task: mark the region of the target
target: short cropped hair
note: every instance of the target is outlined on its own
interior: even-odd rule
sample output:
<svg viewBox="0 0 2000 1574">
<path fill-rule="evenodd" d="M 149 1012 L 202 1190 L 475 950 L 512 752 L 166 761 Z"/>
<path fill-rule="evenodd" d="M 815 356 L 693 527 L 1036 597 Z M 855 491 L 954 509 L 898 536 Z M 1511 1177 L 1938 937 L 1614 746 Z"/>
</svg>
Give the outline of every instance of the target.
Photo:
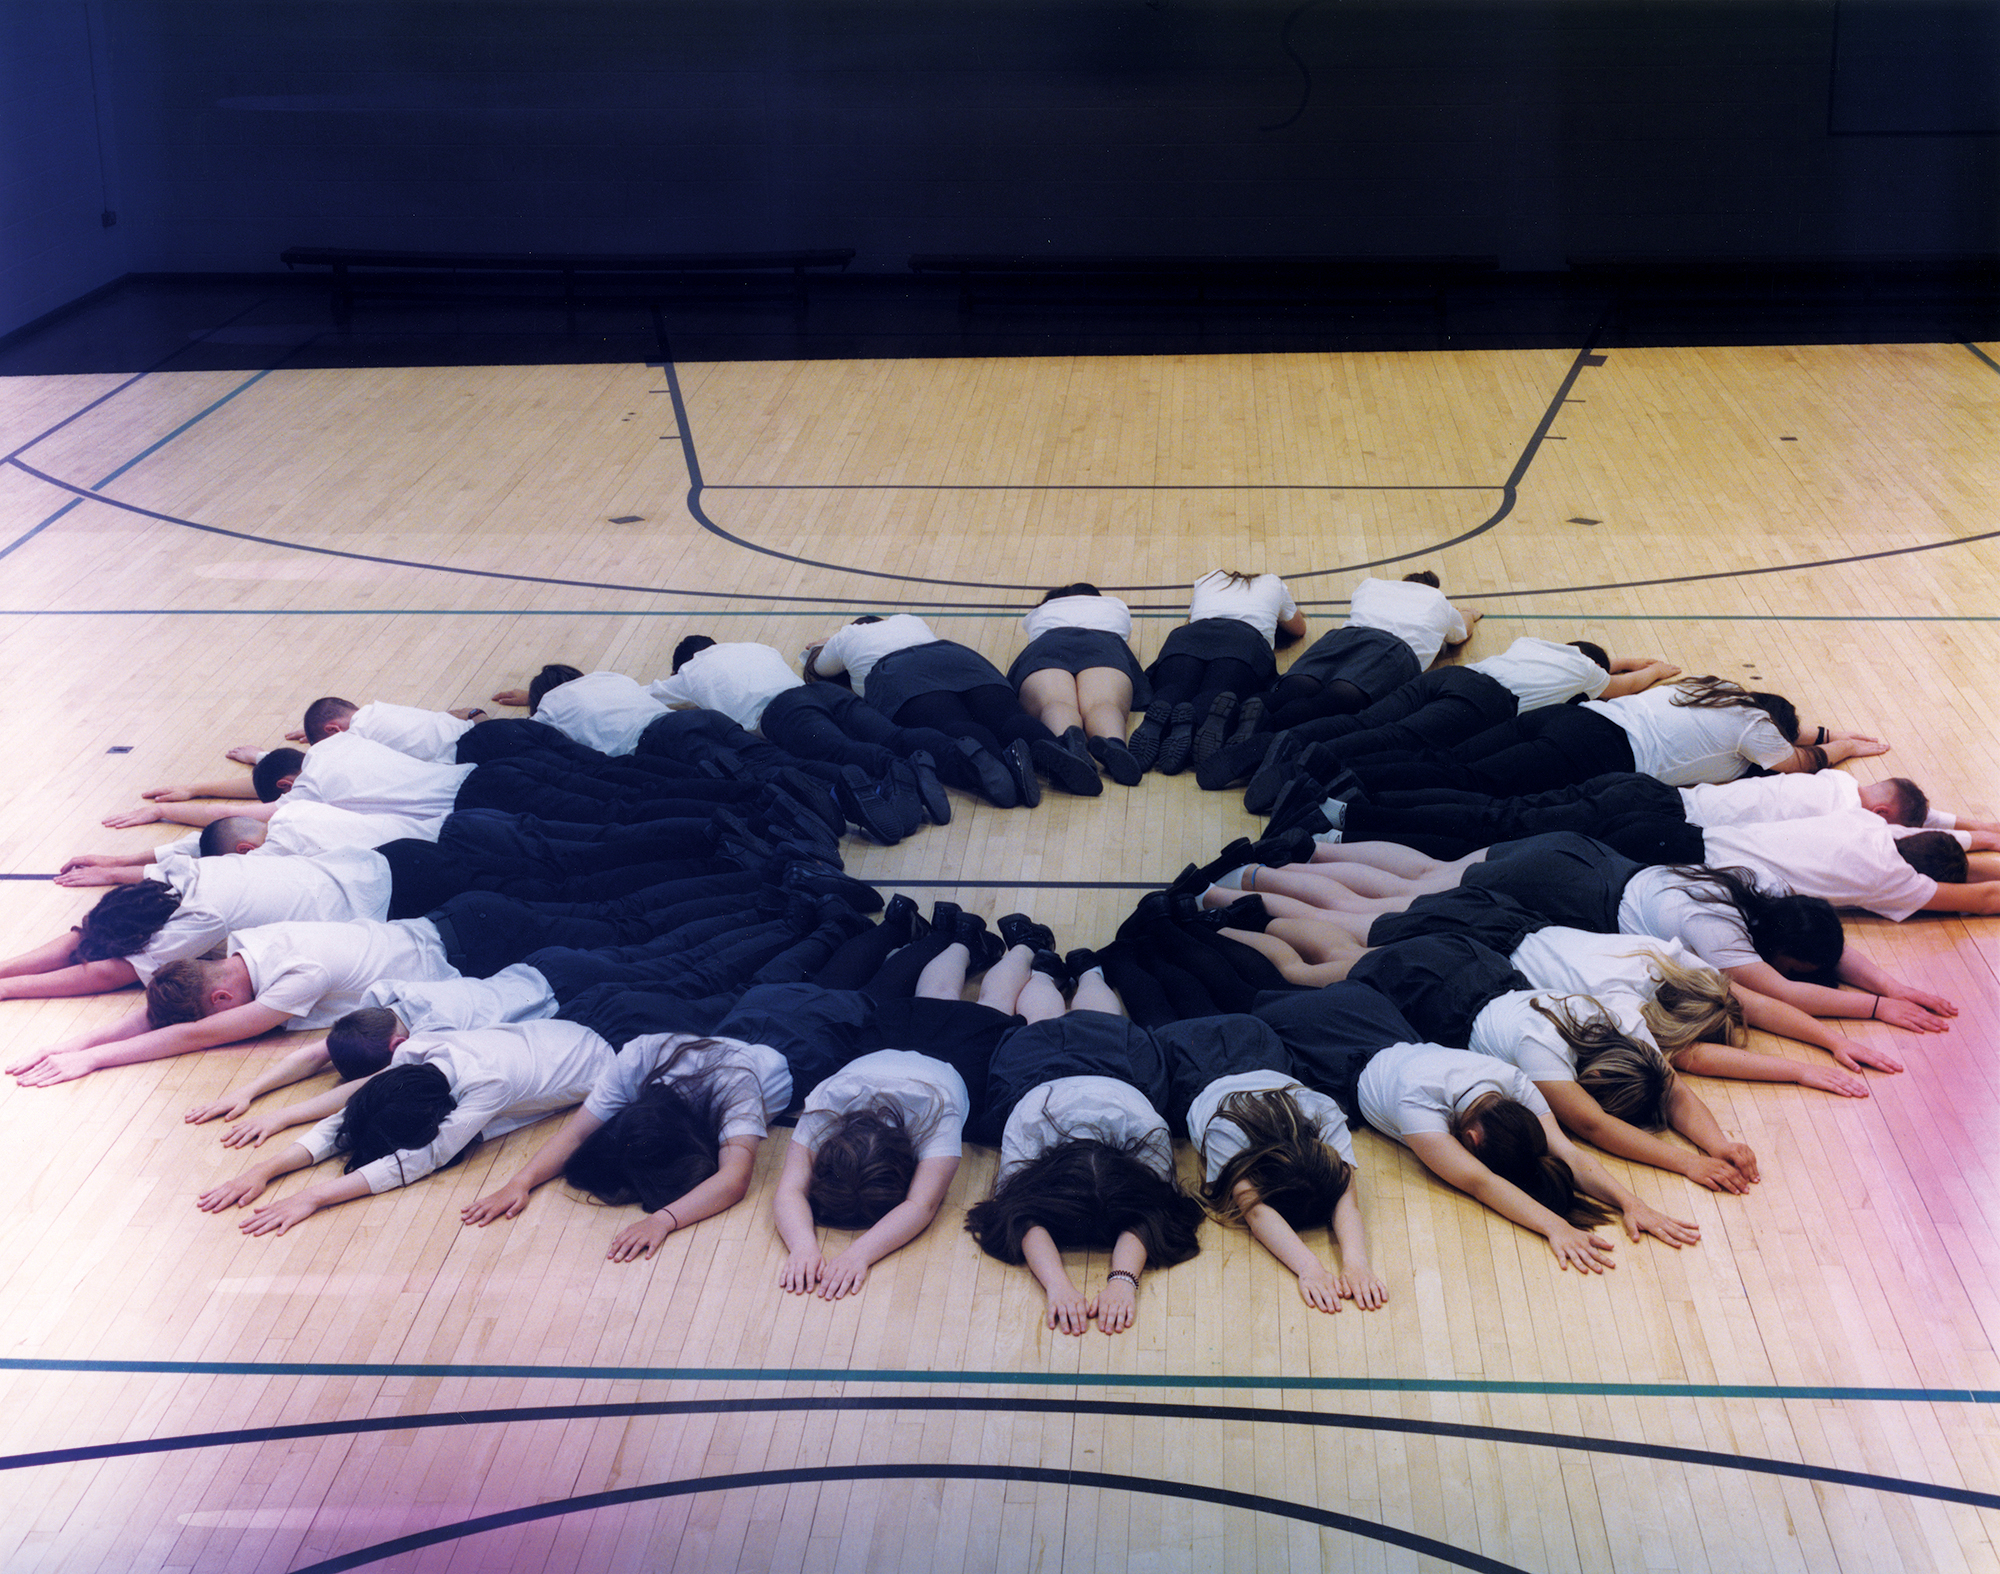
<svg viewBox="0 0 2000 1574">
<path fill-rule="evenodd" d="M 360 708 L 354 703 L 335 696 L 327 696 L 317 699 L 308 706 L 303 719 L 303 731 L 308 745 L 317 744 L 330 734 L 329 725 L 353 715 Z"/>
<path fill-rule="evenodd" d="M 237 842 L 250 839 L 261 846 L 267 829 L 265 823 L 247 816 L 231 815 L 213 822 L 201 831 L 198 846 L 199 856 L 206 857 L 226 855 L 234 852 Z"/>
<path fill-rule="evenodd" d="M 1611 660 L 1604 648 L 1594 642 L 1586 640 L 1575 640 L 1567 643 L 1581 651 L 1595 664 L 1607 672 L 1611 671 Z"/>
<path fill-rule="evenodd" d="M 391 1060 L 391 1041 L 403 1025 L 395 1012 L 388 1007 L 363 1007 L 344 1015 L 332 1024 L 325 1043 L 329 1058 L 342 1081 L 351 1081 L 384 1069 Z"/>
<path fill-rule="evenodd" d="M 1406 574 L 1403 578 L 1405 582 L 1413 582 L 1423 584 L 1435 589 L 1441 588 L 1441 582 L 1438 575 L 1434 571 L 1422 570 Z"/>
<path fill-rule="evenodd" d="M 1944 831 L 1924 831 L 1896 840 L 1897 852 L 1915 871 L 1940 883 L 1963 883 L 1968 879 L 1969 868 L 1966 853 L 1955 837 Z"/>
<path fill-rule="evenodd" d="M 671 672 L 678 673 L 687 662 L 702 651 L 712 647 L 717 643 L 713 637 L 705 634 L 690 634 L 682 639 L 673 651 Z"/>
<path fill-rule="evenodd" d="M 1930 812 L 1930 805 L 1927 795 L 1910 778 L 1890 778 L 1885 784 L 1895 792 L 1896 823 L 1909 827 L 1920 827 L 1925 824 Z"/>
<path fill-rule="evenodd" d="M 280 781 L 288 777 L 295 777 L 304 766 L 305 754 L 296 748 L 281 748 L 268 751 L 252 769 L 252 784 L 259 800 L 266 803 L 274 802 L 281 796 Z"/>
<path fill-rule="evenodd" d="M 1088 582 L 1075 582 L 1070 584 L 1053 588 L 1044 593 L 1040 604 L 1046 604 L 1052 600 L 1074 597 L 1101 597 L 1101 592 L 1095 585 Z"/>
<path fill-rule="evenodd" d="M 145 996 L 148 1025 L 155 1030 L 175 1025 L 200 1021 L 207 1015 L 208 964 L 200 959 L 182 959 L 160 968 L 147 987 Z"/>
</svg>

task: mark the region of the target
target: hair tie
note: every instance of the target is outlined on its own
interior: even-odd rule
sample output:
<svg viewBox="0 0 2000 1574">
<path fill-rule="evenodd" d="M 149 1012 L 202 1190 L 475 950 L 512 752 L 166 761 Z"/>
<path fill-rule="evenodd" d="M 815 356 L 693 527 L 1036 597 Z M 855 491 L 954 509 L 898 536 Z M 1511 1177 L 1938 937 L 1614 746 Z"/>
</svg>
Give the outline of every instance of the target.
<svg viewBox="0 0 2000 1574">
<path fill-rule="evenodd" d="M 670 1207 L 664 1206 L 658 1211 L 665 1213 L 670 1221 L 673 1231 L 677 1231 L 681 1227 L 677 1218 Z"/>
<path fill-rule="evenodd" d="M 1135 1289 L 1138 1283 L 1137 1275 L 1128 1270 L 1114 1269 L 1107 1276 L 1107 1282 L 1110 1280 L 1123 1279 L 1132 1284 Z"/>
</svg>

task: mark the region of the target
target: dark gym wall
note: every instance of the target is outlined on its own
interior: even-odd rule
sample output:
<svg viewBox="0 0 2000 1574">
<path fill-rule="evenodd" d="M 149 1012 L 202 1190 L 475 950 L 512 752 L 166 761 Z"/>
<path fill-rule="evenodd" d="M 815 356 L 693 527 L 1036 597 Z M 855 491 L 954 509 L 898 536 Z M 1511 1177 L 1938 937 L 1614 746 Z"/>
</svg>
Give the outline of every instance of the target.
<svg viewBox="0 0 2000 1574">
<path fill-rule="evenodd" d="M 911 251 L 1495 256 L 1508 269 L 1546 269 L 1585 259 L 1957 257 L 2000 254 L 2000 138 L 1978 84 L 2000 73 L 1988 0 L 867 0 L 1 0 L 9 9 L 96 20 L 111 42 L 122 243 L 134 271 L 261 271 L 295 243 L 450 249 L 701 250 L 850 245 L 864 270 L 898 271 Z M 87 187 L 77 54 L 33 85 Z M 1941 82 L 1959 84 L 1949 116 L 1935 113 Z M 10 297 L 0 331 L 30 316 Z M 73 295 L 98 280 L 80 260 Z M 96 218 L 96 191 L 70 205 Z"/>
</svg>

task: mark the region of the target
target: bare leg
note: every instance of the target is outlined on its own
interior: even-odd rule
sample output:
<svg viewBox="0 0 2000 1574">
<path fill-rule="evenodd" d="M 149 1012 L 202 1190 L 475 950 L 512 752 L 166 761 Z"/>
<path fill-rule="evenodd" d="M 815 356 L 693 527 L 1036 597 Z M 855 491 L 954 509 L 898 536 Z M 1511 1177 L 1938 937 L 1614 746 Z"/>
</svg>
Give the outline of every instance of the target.
<svg viewBox="0 0 2000 1574">
<path fill-rule="evenodd" d="M 1032 952 L 1026 946 L 1015 946 L 986 972 L 982 980 L 977 1002 L 1011 1015 L 1017 1013 L 1017 1002 L 1031 975 Z"/>
<path fill-rule="evenodd" d="M 1127 733 L 1133 694 L 1131 677 L 1118 668 L 1099 667 L 1087 669 L 1076 676 L 1075 686 L 1086 732 L 1091 736 L 1114 738 L 1123 741 Z"/>
<path fill-rule="evenodd" d="M 1276 918 L 1322 921 L 1337 916 L 1333 910 L 1308 902 L 1268 891 L 1258 891 L 1267 913 Z M 1234 889 L 1211 887 L 1201 897 L 1202 904 L 1209 908 L 1227 907 L 1243 897 L 1243 893 Z M 1380 906 L 1381 899 L 1369 899 L 1350 895 L 1347 899 L 1349 907 L 1344 910 L 1365 914 L 1365 921 L 1370 921 L 1379 911 L 1400 910 Z"/>
<path fill-rule="evenodd" d="M 1247 931 L 1223 930 L 1224 936 L 1257 951 L 1271 961 L 1289 983 L 1318 987 L 1345 979 L 1349 965 L 1347 961 L 1310 962 L 1292 945 L 1276 935 Z"/>
<path fill-rule="evenodd" d="M 1292 948 L 1308 964 L 1336 966 L 1338 974 L 1318 981 L 1323 983 L 1345 978 L 1348 971 L 1368 950 L 1364 936 L 1358 939 L 1341 926 L 1313 920 L 1280 920 L 1265 931 L 1274 939 Z"/>
<path fill-rule="evenodd" d="M 1046 973 L 1032 972 L 1018 995 L 1015 1011 L 1032 1023 L 1051 1020 L 1065 1014 L 1067 1009 L 1060 989 Z"/>
<path fill-rule="evenodd" d="M 1059 737 L 1070 728 L 1083 725 L 1084 706 L 1079 697 L 1079 681 L 1074 675 L 1060 669 L 1046 668 L 1025 676 L 1019 687 L 1019 697 L 1023 708 Z"/>
<path fill-rule="evenodd" d="M 1342 842 L 1316 845 L 1311 861 L 1315 865 L 1333 863 L 1360 864 L 1410 879 L 1420 878 L 1448 867 L 1459 867 L 1463 860 L 1450 865 L 1410 848 L 1387 842 Z M 1475 856 L 1483 860 L 1483 851 Z"/>
<path fill-rule="evenodd" d="M 1071 1011 L 1094 1011 L 1116 1015 L 1125 1015 L 1121 1000 L 1105 979 L 1101 968 L 1091 968 L 1078 979 L 1072 1000 Z"/>
<path fill-rule="evenodd" d="M 914 993 L 916 998 L 954 1000 L 962 999 L 970 953 L 964 944 L 954 942 L 930 962 L 920 973 Z"/>
<path fill-rule="evenodd" d="M 1361 865 L 1329 866 L 1292 865 L 1274 868 L 1260 865 L 1244 870 L 1240 889 L 1247 894 L 1288 896 L 1313 905 L 1350 911 L 1353 898 L 1396 896 L 1406 901 L 1426 889 L 1421 883 Z"/>
</svg>

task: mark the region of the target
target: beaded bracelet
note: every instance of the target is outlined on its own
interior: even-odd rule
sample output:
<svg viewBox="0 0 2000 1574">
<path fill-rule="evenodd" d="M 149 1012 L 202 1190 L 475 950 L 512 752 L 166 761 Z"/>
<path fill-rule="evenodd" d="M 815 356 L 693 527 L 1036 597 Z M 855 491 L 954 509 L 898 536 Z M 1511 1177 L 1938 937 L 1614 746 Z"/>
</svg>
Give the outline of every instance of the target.
<svg viewBox="0 0 2000 1574">
<path fill-rule="evenodd" d="M 1107 1276 L 1107 1280 L 1124 1279 L 1136 1288 L 1138 1281 L 1137 1275 L 1127 1270 L 1112 1270 Z"/>
</svg>

